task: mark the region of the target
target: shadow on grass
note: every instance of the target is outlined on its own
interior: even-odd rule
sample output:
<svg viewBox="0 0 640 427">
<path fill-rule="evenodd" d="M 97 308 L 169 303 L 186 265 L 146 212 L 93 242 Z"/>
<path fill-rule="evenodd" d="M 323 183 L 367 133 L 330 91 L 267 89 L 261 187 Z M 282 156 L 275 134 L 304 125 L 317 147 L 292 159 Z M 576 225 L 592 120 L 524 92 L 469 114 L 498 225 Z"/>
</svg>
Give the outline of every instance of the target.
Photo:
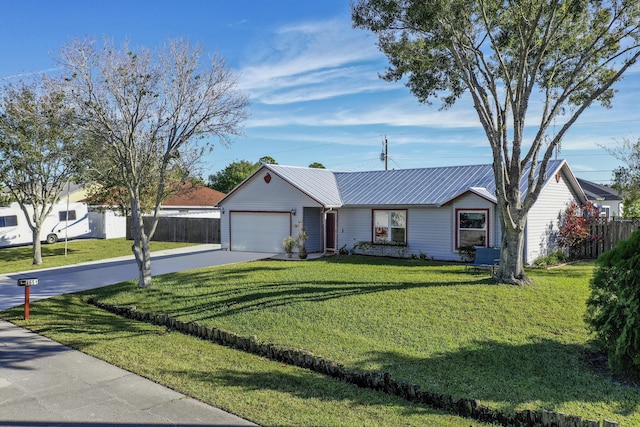
<svg viewBox="0 0 640 427">
<path fill-rule="evenodd" d="M 386 406 L 393 405 L 401 408 L 401 415 L 408 416 L 431 414 L 446 414 L 445 412 L 436 410 L 424 405 L 416 404 L 395 396 L 387 395 L 373 390 L 360 388 L 336 379 L 327 377 L 301 369 L 291 368 L 286 368 L 286 372 L 265 369 L 261 372 L 225 369 L 218 369 L 213 372 L 175 371 L 165 371 L 164 374 L 188 379 L 209 388 L 227 387 L 238 388 L 248 391 L 255 391 L 266 390 L 287 395 L 306 400 L 317 400 L 328 403 L 335 402 L 349 402 L 350 407 L 362 406 L 367 407 L 377 405 Z"/>
<path fill-rule="evenodd" d="M 589 365 L 588 358 L 591 350 L 583 345 L 565 344 L 553 340 L 532 338 L 531 343 L 523 345 L 511 345 L 507 343 L 488 341 L 475 342 L 458 350 L 426 358 L 413 357 L 397 352 L 371 352 L 368 358 L 361 361 L 361 366 L 380 365 L 380 370 L 388 372 L 397 380 L 417 383 L 424 390 L 499 403 L 503 411 L 514 412 L 517 406 L 531 402 L 542 402 L 543 408 L 555 410 L 559 404 L 580 402 L 607 404 L 617 415 L 630 416 L 640 408 L 640 392 L 629 387 L 615 385 L 608 373 L 596 372 Z"/>
<path fill-rule="evenodd" d="M 19 246 L 21 247 L 0 248 L 0 261 L 7 262 L 32 261 L 33 257 L 33 250 L 32 246 Z M 50 257 L 57 257 L 65 255 L 65 247 L 60 245 L 50 246 L 44 244 L 41 248 L 41 252 L 43 259 Z M 83 252 L 71 248 L 67 248 L 67 255 L 73 254 L 79 252 Z"/>
<path fill-rule="evenodd" d="M 371 365 L 379 366 L 378 370 L 389 372 L 394 380 L 419 384 L 423 390 L 461 397 L 473 398 L 499 405 L 502 411 L 509 412 L 528 402 L 555 411 L 560 405 L 568 404 L 580 407 L 582 402 L 594 409 L 601 405 L 621 416 L 632 416 L 640 406 L 640 393 L 632 389 L 614 385 L 606 374 L 597 374 L 587 365 L 586 354 L 590 349 L 582 345 L 566 344 L 554 340 L 531 338 L 530 343 L 518 345 L 491 341 L 477 341 L 454 351 L 427 357 L 410 356 L 400 351 L 372 352 L 350 368 L 358 370 Z M 134 338 L 151 333 L 158 334 L 158 329 L 142 323 L 119 318 L 97 309 L 90 309 L 77 297 L 58 298 L 37 304 L 38 316 L 46 319 L 41 326 L 37 322 L 30 325 L 32 329 L 45 335 L 49 332 L 66 335 L 65 342 L 75 348 L 82 349 L 100 341 L 124 338 Z M 362 404 L 370 404 L 378 393 L 367 391 L 366 397 L 361 397 L 360 390 L 335 380 L 326 381 L 304 378 L 308 373 L 247 372 L 240 370 L 205 372 L 199 367 L 190 371 L 168 372 L 190 377 L 213 386 L 223 381 L 231 386 L 240 386 L 249 389 L 268 389 L 292 394 L 302 398 L 332 400 L 353 399 Z M 401 405 L 410 413 L 424 410 L 404 401 Z"/>
<path fill-rule="evenodd" d="M 443 261 L 421 260 L 417 259 L 413 260 L 405 258 L 398 258 L 374 256 L 354 255 L 347 256 L 334 256 L 321 258 L 312 262 L 321 261 L 336 264 L 367 265 L 367 266 L 376 265 L 381 265 L 409 267 L 413 268 L 429 266 L 442 267 L 449 266 L 454 267 L 456 266 L 463 267 L 465 263 L 452 261 Z"/>
<path fill-rule="evenodd" d="M 21 325 L 38 334 L 51 337 L 52 333 L 65 335 L 64 344 L 69 347 L 48 345 L 46 341 L 35 341 L 23 337 L 9 338 L 12 345 L 19 345 L 16 349 L 7 352 L 5 348 L 0 352 L 0 364 L 5 368 L 22 369 L 20 364 L 25 361 L 47 357 L 54 354 L 66 351 L 70 348 L 82 350 L 106 339 L 134 337 L 149 334 L 153 327 L 144 323 L 131 321 L 114 315 L 105 311 L 93 308 L 78 298 L 71 295 L 67 295 L 32 303 L 30 320 L 23 321 L 23 308 L 19 307 L 7 310 L 2 312 L 2 318 L 17 325 Z"/>
<path fill-rule="evenodd" d="M 204 321 L 237 314 L 306 302 L 319 302 L 358 295 L 423 288 L 459 286 L 459 284 L 446 280 L 441 281 L 388 283 L 357 282 L 350 278 L 306 282 L 297 280 L 281 281 L 277 283 L 255 283 L 217 290 L 216 285 L 203 285 L 201 290 L 194 288 L 192 293 L 182 293 L 174 288 L 179 284 L 172 284 L 164 287 L 155 285 L 143 291 L 147 293 L 141 301 L 156 301 L 162 303 L 162 308 L 156 307 L 154 311 L 168 310 L 171 315 L 178 318 L 184 316 L 193 321 Z M 212 272 L 199 270 L 179 273 L 179 281 L 188 284 L 206 283 Z M 247 267 L 241 271 L 235 270 L 218 278 L 220 281 L 235 280 L 239 277 L 258 275 L 264 267 Z M 102 288 L 97 295 L 97 300 L 104 302 L 119 295 L 124 288 Z M 465 286 L 494 285 L 492 279 L 482 276 L 469 275 Z M 119 305 L 136 305 L 138 295 L 133 295 L 130 301 L 119 301 Z M 268 272 L 274 272 L 269 267 Z"/>
</svg>

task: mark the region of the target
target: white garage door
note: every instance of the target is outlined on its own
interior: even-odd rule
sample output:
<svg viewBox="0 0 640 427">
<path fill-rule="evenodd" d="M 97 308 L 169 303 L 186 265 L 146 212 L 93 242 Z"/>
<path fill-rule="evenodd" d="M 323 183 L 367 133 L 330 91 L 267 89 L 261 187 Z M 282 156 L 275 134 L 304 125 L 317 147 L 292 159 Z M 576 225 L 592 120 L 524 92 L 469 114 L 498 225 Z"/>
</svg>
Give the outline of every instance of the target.
<svg viewBox="0 0 640 427">
<path fill-rule="evenodd" d="M 286 237 L 290 235 L 290 213 L 240 212 L 230 212 L 231 240 L 231 250 L 240 251 L 265 252 L 283 252 L 282 245 L 282 240 Z"/>
</svg>

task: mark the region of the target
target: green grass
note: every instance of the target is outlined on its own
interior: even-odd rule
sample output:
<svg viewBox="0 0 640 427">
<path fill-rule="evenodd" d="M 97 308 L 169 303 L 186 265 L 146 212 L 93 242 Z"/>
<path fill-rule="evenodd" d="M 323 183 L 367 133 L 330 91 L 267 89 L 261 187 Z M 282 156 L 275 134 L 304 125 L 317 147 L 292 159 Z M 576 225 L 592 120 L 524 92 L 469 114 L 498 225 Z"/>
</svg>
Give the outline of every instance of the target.
<svg viewBox="0 0 640 427">
<path fill-rule="evenodd" d="M 286 346 L 302 348 L 353 369 L 388 371 L 394 379 L 419 384 L 423 390 L 478 399 L 483 403 L 506 412 L 529 408 L 551 410 L 593 419 L 612 419 L 624 425 L 640 425 L 640 395 L 637 390 L 614 382 L 607 373 L 593 371 L 587 357 L 593 350 L 583 318 L 593 264 L 583 263 L 550 270 L 531 270 L 534 285 L 520 287 L 493 284 L 486 275 L 465 273 L 463 265 L 349 256 L 306 262 L 264 261 L 177 273 L 156 278 L 152 289 L 138 290 L 133 282 L 35 304 L 28 327 L 170 386 L 244 416 L 264 425 L 339 425 L 343 415 L 360 425 L 469 425 L 459 418 L 434 415 L 427 409 L 305 372 L 156 328 L 115 318 L 80 303 L 91 294 L 107 304 L 134 305 L 140 310 L 168 313 L 184 321 L 191 321 Z M 183 353 L 193 345 L 205 346 L 206 364 L 200 367 L 198 357 Z M 4 317 L 19 323 L 19 309 L 4 313 Z M 66 319 L 66 306 L 72 306 L 79 314 Z M 208 397 L 209 388 L 223 387 L 219 395 Z M 265 418 L 264 412 L 277 412 L 282 419 Z M 129 349 L 133 342 L 148 341 L 137 350 Z M 259 401 L 262 412 L 250 410 Z M 181 368 L 163 366 L 182 362 Z M 325 418 L 335 410 L 337 418 Z M 318 403 L 319 411 L 308 407 Z"/>
<path fill-rule="evenodd" d="M 485 424 L 443 413 L 374 391 L 363 389 L 298 368 L 289 366 L 144 323 L 123 319 L 89 305 L 81 294 L 73 294 L 32 303 L 30 321 L 23 321 L 21 307 L 0 313 L 0 317 L 145 377 L 200 400 L 214 405 L 265 426 L 414 426 L 459 427 L 481 426 Z"/>
<path fill-rule="evenodd" d="M 68 242 L 65 255 L 65 242 L 60 242 L 53 244 L 42 244 L 42 251 L 43 265 L 33 265 L 32 246 L 27 246 L 0 248 L 0 274 L 63 266 L 121 256 L 132 255 L 131 247 L 133 242 L 124 238 L 117 239 L 92 240 L 72 240 Z M 151 242 L 151 250 L 154 251 L 194 245 L 189 243 Z"/>
</svg>

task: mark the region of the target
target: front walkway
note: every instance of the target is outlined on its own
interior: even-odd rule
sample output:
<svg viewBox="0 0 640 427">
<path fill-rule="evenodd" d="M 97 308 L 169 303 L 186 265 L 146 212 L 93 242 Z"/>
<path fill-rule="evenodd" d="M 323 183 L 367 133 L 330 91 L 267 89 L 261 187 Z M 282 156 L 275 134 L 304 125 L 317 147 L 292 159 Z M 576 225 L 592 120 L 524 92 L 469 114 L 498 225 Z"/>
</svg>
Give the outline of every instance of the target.
<svg viewBox="0 0 640 427">
<path fill-rule="evenodd" d="M 191 398 L 141 377 L 4 321 L 0 320 L 0 426 L 71 427 L 84 425 L 101 426 L 255 426 L 253 423 Z"/>
</svg>

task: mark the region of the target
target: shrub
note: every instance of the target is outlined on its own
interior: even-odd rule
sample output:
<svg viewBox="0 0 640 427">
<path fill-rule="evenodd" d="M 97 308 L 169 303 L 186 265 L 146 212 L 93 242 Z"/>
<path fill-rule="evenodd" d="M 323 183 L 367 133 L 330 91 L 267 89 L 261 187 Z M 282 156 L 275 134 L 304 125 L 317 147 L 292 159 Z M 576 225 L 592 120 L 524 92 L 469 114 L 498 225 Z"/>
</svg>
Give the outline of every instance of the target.
<svg viewBox="0 0 640 427">
<path fill-rule="evenodd" d="M 287 236 L 282 242 L 282 246 L 285 252 L 285 253 L 289 254 L 292 253 L 296 242 L 292 236 Z"/>
<path fill-rule="evenodd" d="M 624 371 L 640 379 L 640 229 L 632 234 L 628 240 L 622 241 L 613 249 L 603 254 L 598 258 L 594 275 L 591 281 L 591 294 L 587 302 L 586 320 L 592 330 L 607 353 L 611 367 L 619 372 Z"/>
<path fill-rule="evenodd" d="M 476 249 L 475 246 L 460 246 L 458 249 L 459 255 L 461 259 L 462 262 L 473 262 L 475 258 Z"/>
<path fill-rule="evenodd" d="M 598 209 L 588 201 L 584 207 L 574 203 L 567 207 L 562 216 L 558 236 L 558 242 L 560 246 L 569 250 L 569 255 L 571 259 L 577 259 L 585 243 L 594 239 L 590 232 L 590 223 L 593 219 L 598 217 Z"/>
<path fill-rule="evenodd" d="M 539 257 L 533 261 L 533 267 L 544 268 L 561 264 L 568 260 L 568 256 L 564 250 L 555 250 L 548 255 Z"/>
</svg>

